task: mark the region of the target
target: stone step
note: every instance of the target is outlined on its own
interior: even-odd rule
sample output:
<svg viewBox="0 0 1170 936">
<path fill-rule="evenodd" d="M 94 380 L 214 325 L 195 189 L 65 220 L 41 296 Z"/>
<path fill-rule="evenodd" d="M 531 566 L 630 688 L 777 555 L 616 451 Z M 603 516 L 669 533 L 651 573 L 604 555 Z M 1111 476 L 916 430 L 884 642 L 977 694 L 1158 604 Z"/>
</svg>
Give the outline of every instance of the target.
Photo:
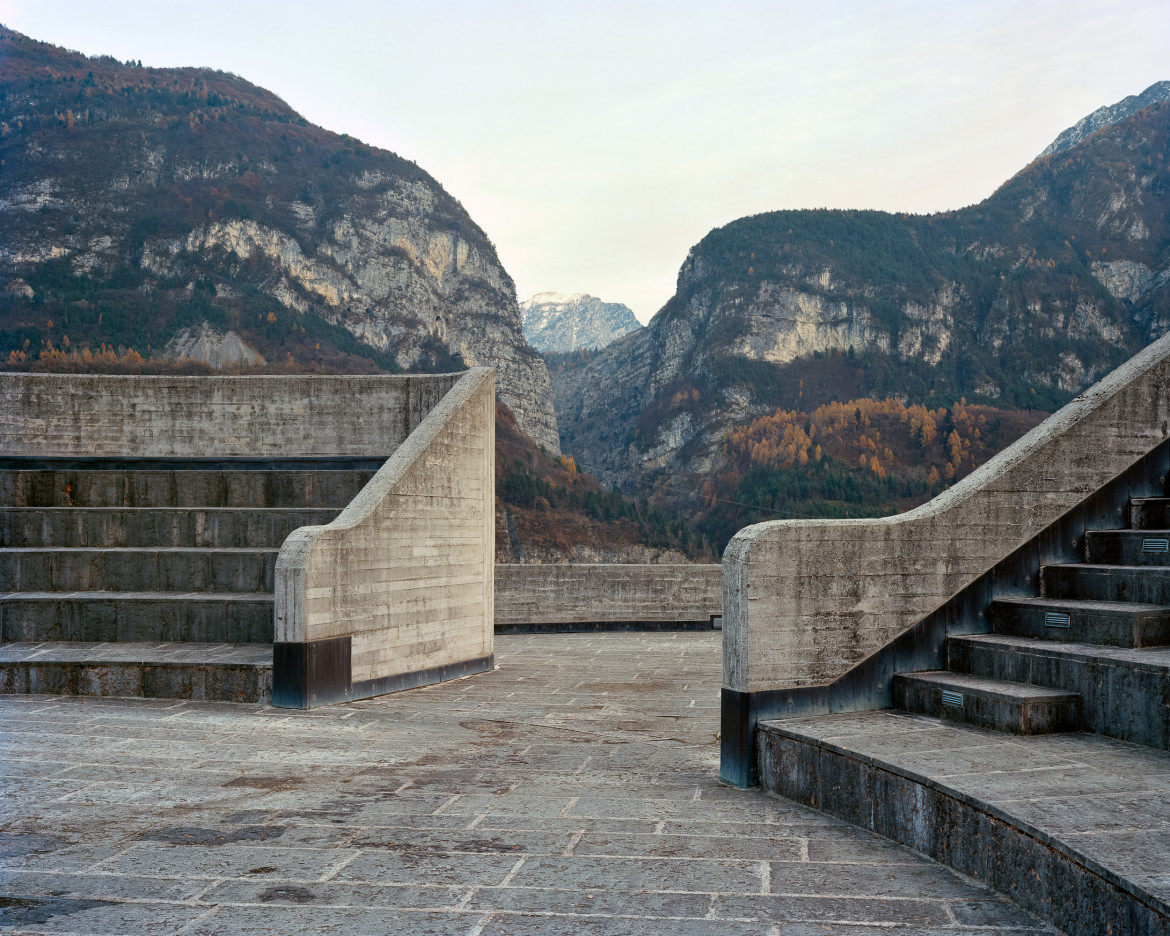
<svg viewBox="0 0 1170 936">
<path fill-rule="evenodd" d="M 184 699 L 206 701 L 268 703 L 271 699 L 273 648 L 260 644 L 164 643 L 41 642 L 0 644 L 0 693 L 8 693 Z"/>
<path fill-rule="evenodd" d="M 1088 531 L 1085 535 L 1085 556 L 1088 563 L 1136 566 L 1170 566 L 1170 530 L 1133 530 Z"/>
<path fill-rule="evenodd" d="M 1161 530 L 1170 529 L 1170 497 L 1155 497 L 1151 498 L 1135 498 L 1130 500 L 1130 526 L 1136 530 Z"/>
<path fill-rule="evenodd" d="M 42 548 L 0 549 L 0 592 L 68 592 L 91 591 L 131 592 L 269 592 L 274 590 L 274 573 L 278 550 L 249 548 L 71 548 Z"/>
<path fill-rule="evenodd" d="M 1128 602 L 1161 605 L 1170 605 L 1170 567 L 1078 563 L 1042 566 L 1039 572 L 1042 597 L 1081 600 Z"/>
<path fill-rule="evenodd" d="M 1002 635 L 1130 648 L 1158 646 L 1170 643 L 1170 606 L 1121 602 L 1091 601 L 1048 598 L 1001 598 L 992 602 L 988 617 L 993 633 Z"/>
<path fill-rule="evenodd" d="M 947 668 L 981 678 L 1016 682 L 1079 694 L 1081 701 L 1081 728 L 1086 731 L 1163 750 L 1170 749 L 1170 648 L 1130 649 L 1083 643 L 1062 643 L 994 634 L 947 637 Z"/>
<path fill-rule="evenodd" d="M 1166 842 L 1166 790 L 1170 789 L 1170 754 L 1085 733 L 1040 735 L 1026 738 L 968 728 L 888 710 L 759 722 L 756 739 L 761 788 L 883 835 L 1000 892 L 1070 936 L 1152 936 L 1170 931 L 1170 862 Z M 985 932 L 1010 933 L 1015 928 L 1003 925 Z"/>
<path fill-rule="evenodd" d="M 166 507 L 331 508 L 341 510 L 351 501 L 375 473 L 371 470 L 214 469 L 174 470 L 0 469 L 0 504 L 17 507 Z"/>
<path fill-rule="evenodd" d="M 1077 693 L 1050 689 L 1018 682 L 1007 682 L 947 671 L 895 674 L 893 682 L 894 706 L 899 709 L 978 727 L 1022 735 L 1030 735 L 1079 730 L 1079 700 Z"/>
<path fill-rule="evenodd" d="M 7 642 L 74 641 L 241 643 L 272 643 L 274 636 L 274 593 L 204 593 L 91 591 L 87 592 L 28 592 L 0 594 L 0 640 Z"/>
<path fill-rule="evenodd" d="M 0 508 L 0 548 L 34 547 L 264 547 L 279 548 L 292 531 L 303 526 L 329 523 L 340 511 L 334 508 L 27 508 Z"/>
</svg>

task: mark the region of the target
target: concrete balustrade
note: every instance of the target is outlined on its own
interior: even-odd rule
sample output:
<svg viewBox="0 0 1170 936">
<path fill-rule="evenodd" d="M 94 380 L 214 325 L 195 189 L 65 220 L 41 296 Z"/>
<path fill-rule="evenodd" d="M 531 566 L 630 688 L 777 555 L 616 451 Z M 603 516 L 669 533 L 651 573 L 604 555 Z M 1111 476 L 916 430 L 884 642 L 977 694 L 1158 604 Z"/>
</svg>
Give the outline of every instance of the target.
<svg viewBox="0 0 1170 936">
<path fill-rule="evenodd" d="M 494 372 L 485 368 L 466 373 L 428 414 L 352 502 L 329 524 L 296 529 L 283 544 L 276 565 L 275 633 L 273 701 L 277 706 L 307 707 L 380 694 L 493 667 L 494 442 Z"/>
<path fill-rule="evenodd" d="M 988 576 L 995 566 L 1044 534 L 1053 541 L 1040 543 L 1040 552 L 1067 550 L 1081 533 L 1062 523 L 1128 472 L 1142 471 L 1142 462 L 1170 437 L 1170 339 L 1154 343 L 942 495 L 905 514 L 880 519 L 775 521 L 745 527 L 730 542 L 723 561 L 723 776 L 739 785 L 754 782 L 754 725 L 758 719 L 875 707 L 853 692 L 836 692 L 870 661 L 950 601 Z M 902 667 L 895 658 L 867 670 L 865 678 L 886 682 Z M 1122 527 L 1121 503 L 1143 491 L 1139 480 L 1125 485 L 1112 525 Z"/>
</svg>

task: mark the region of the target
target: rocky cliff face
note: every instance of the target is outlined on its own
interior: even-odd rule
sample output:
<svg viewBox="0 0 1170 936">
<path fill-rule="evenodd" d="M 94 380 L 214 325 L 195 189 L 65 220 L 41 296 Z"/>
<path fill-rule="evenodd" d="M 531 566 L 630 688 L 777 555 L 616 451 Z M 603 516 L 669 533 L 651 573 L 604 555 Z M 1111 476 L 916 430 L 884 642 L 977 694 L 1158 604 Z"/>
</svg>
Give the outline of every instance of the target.
<svg viewBox="0 0 1170 936">
<path fill-rule="evenodd" d="M 525 342 L 514 288 L 486 235 L 436 181 L 409 161 L 308 124 L 274 95 L 232 75 L 199 69 L 141 68 L 104 57 L 92 59 L 0 29 L 0 222 L 0 283 L 22 278 L 34 295 L 5 292 L 0 303 L 0 353 L 29 354 L 47 345 L 123 344 L 147 353 L 185 330 L 228 333 L 271 362 L 291 361 L 301 367 L 425 369 L 494 365 L 499 392 L 526 433 L 550 450 L 560 451 L 544 361 Z"/>
<path fill-rule="evenodd" d="M 967 209 L 928 216 L 832 211 L 777 212 L 745 218 L 712 232 L 691 250 L 680 271 L 675 295 L 644 330 L 619 340 L 581 366 L 566 368 L 556 379 L 556 405 L 564 445 L 583 467 L 628 488 L 670 472 L 677 486 L 687 473 L 706 476 L 719 464 L 721 440 L 728 428 L 778 407 L 806 412 L 824 402 L 875 395 L 938 405 L 963 397 L 1002 406 L 1053 410 L 1170 327 L 1170 106 L 1156 101 L 1059 152 L 1037 160 L 982 203 Z"/>
<path fill-rule="evenodd" d="M 642 328 L 631 310 L 623 304 L 605 302 L 595 297 L 581 293 L 567 295 L 545 291 L 520 304 L 525 333 L 530 344 L 540 352 L 571 352 L 580 348 L 595 349 L 603 348 L 622 336 Z"/>
</svg>

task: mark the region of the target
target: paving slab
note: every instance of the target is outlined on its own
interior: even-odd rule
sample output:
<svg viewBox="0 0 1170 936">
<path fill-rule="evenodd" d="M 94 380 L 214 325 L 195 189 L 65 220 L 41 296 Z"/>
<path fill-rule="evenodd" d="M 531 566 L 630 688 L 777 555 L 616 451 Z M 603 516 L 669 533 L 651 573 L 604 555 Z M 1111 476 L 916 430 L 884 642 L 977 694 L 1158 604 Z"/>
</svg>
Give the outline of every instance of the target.
<svg viewBox="0 0 1170 936">
<path fill-rule="evenodd" d="M 0 762 L 5 776 L 0 817 L 0 933 L 409 933 L 466 936 L 542 934 L 672 934 L 794 936 L 1051 934 L 1055 931 L 982 886 L 911 850 L 816 811 L 754 790 L 733 790 L 718 783 L 720 635 L 700 632 L 498 636 L 495 672 L 309 713 L 262 705 L 148 699 L 0 696 Z"/>
</svg>

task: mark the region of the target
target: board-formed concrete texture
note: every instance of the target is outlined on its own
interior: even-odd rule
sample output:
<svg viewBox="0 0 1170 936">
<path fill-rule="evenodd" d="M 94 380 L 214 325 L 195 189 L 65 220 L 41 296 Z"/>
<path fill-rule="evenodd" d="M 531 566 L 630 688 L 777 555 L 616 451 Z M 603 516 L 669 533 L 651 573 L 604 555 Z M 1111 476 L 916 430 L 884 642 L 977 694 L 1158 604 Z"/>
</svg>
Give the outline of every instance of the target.
<svg viewBox="0 0 1170 936">
<path fill-rule="evenodd" d="M 731 790 L 717 782 L 720 651 L 718 634 L 683 632 L 498 637 L 498 669 L 477 677 L 309 712 L 239 704 L 36 696 L 0 696 L 0 770 L 5 796 L 0 802 L 0 931 L 25 933 L 340 936 L 393 933 L 454 936 L 1055 936 L 1053 930 L 985 888 L 904 847 L 814 810 L 758 791 Z"/>
<path fill-rule="evenodd" d="M 723 558 L 724 687 L 740 694 L 828 684 L 906 631 L 1090 495 L 1120 475 L 1170 437 L 1170 335 L 1154 343 L 942 495 L 905 514 L 880 519 L 772 521 L 745 527 L 730 541 Z"/>
<path fill-rule="evenodd" d="M 608 629 L 616 625 L 661 624 L 711 627 L 711 621 L 722 613 L 722 572 L 718 564 L 500 564 L 496 566 L 495 621 L 498 631 L 538 629 L 544 626 L 568 625 Z"/>
<path fill-rule="evenodd" d="M 305 708 L 374 695 L 492 668 L 493 637 L 494 509 L 494 372 L 481 368 L 467 372 L 420 423 L 343 512 L 329 524 L 296 529 L 282 545 L 276 564 L 273 702 L 277 706 Z"/>
<path fill-rule="evenodd" d="M 460 378 L 459 374 L 368 376 L 285 376 L 197 377 L 27 374 L 0 374 L 0 455 L 11 458 L 190 458 L 384 457 L 397 448 Z"/>
</svg>

